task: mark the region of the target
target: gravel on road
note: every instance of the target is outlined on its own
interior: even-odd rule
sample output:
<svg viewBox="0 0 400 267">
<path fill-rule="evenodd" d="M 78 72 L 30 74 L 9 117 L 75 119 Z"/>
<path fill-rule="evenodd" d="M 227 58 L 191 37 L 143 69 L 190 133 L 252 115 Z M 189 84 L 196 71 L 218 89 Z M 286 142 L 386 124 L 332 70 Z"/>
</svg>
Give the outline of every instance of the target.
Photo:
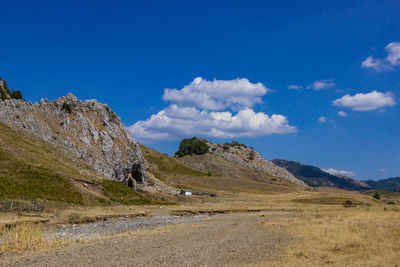
<svg viewBox="0 0 400 267">
<path fill-rule="evenodd" d="M 71 243 L 65 246 L 14 257 L 0 259 L 0 266 L 113 266 L 251 266 L 275 266 L 271 262 L 279 257 L 291 239 L 287 237 L 284 231 L 272 223 L 278 216 L 288 216 L 288 214 L 248 214 L 224 214 L 207 217 L 164 217 L 142 218 L 138 220 L 113 221 L 87 225 L 88 229 L 83 226 L 68 227 L 65 236 L 74 237 L 74 231 L 79 238 L 87 237 L 90 230 L 111 227 L 115 224 L 138 223 L 137 225 L 165 225 L 149 229 L 141 228 L 141 230 L 109 236 L 100 237 Z M 126 226 L 121 226 L 120 230 L 130 228 Z M 96 230 L 98 235 L 104 232 Z M 167 222 L 175 223 L 166 226 Z"/>
<path fill-rule="evenodd" d="M 94 223 L 73 225 L 62 225 L 58 226 L 53 236 L 59 239 L 74 240 L 80 240 L 110 235 L 127 232 L 138 231 L 142 229 L 151 228 L 164 225 L 190 223 L 199 222 L 204 220 L 209 216 L 156 216 L 152 217 L 142 217 L 118 219 L 109 219 L 106 221 L 102 221 Z"/>
</svg>

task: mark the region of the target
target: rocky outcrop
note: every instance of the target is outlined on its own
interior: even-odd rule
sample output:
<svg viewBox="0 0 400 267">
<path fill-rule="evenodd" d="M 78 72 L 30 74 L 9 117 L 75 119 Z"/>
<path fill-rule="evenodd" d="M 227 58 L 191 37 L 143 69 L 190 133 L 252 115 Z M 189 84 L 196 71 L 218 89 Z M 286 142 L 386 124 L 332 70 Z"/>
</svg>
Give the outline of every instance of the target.
<svg viewBox="0 0 400 267">
<path fill-rule="evenodd" d="M 34 103 L 11 99 L 0 101 L 0 121 L 15 129 L 34 135 L 78 158 L 94 169 L 100 175 L 108 179 L 120 181 L 128 185 L 147 185 L 147 164 L 143 157 L 138 143 L 134 140 L 117 115 L 106 105 L 94 100 L 79 101 L 73 94 L 69 94 L 54 101 L 42 100 L 38 103 Z"/>
<path fill-rule="evenodd" d="M 215 154 L 219 156 L 228 161 L 233 162 L 243 167 L 251 169 L 268 174 L 275 177 L 280 177 L 289 181 L 296 184 L 308 187 L 304 182 L 298 179 L 289 172 L 288 171 L 261 157 L 259 153 L 250 148 L 243 146 L 233 146 L 219 145 L 211 143 L 208 143 L 209 147 L 209 153 Z"/>
</svg>

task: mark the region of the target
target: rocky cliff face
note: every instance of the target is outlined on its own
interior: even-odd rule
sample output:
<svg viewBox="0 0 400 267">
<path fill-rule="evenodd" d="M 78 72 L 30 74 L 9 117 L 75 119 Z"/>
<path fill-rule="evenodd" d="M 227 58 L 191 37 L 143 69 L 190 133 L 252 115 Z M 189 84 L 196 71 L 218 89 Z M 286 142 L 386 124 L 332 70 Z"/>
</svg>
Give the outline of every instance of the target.
<svg viewBox="0 0 400 267">
<path fill-rule="evenodd" d="M 271 176 L 280 177 L 289 181 L 296 184 L 308 187 L 304 182 L 298 179 L 289 172 L 284 169 L 265 159 L 261 157 L 259 153 L 250 148 L 242 146 L 232 146 L 228 147 L 226 146 L 208 143 L 209 147 L 209 153 L 218 155 L 224 159 L 228 161 L 234 162 L 243 167 L 266 173 Z"/>
<path fill-rule="evenodd" d="M 122 123 L 119 117 L 106 105 L 94 100 L 79 101 L 72 93 L 53 101 L 43 100 L 34 104 L 20 100 L 11 100 L 0 101 L 0 121 L 15 129 L 34 135 L 82 160 L 105 178 L 122 182 L 129 186 L 140 185 L 147 186 L 147 166 L 139 146 Z"/>
</svg>

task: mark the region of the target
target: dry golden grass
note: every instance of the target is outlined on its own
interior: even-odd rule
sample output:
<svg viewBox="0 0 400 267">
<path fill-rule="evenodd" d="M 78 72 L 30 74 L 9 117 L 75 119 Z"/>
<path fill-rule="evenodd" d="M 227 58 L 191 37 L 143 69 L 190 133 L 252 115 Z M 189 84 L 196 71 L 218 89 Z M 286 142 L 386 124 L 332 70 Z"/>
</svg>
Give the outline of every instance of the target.
<svg viewBox="0 0 400 267">
<path fill-rule="evenodd" d="M 36 224 L 31 221 L 23 221 L 17 224 L 9 226 L 0 226 L 0 252 L 5 252 L 22 253 L 28 251 L 33 251 L 48 248 L 61 243 L 62 242 L 58 240 L 52 235 L 51 231 L 44 231 L 40 224 Z"/>
<path fill-rule="evenodd" d="M 294 240 L 290 244 L 285 253 L 275 264 L 282 266 L 396 266 L 400 263 L 400 208 L 394 206 L 386 207 L 379 205 L 368 207 L 345 208 L 340 206 L 333 207 L 320 205 L 311 207 L 309 205 L 297 211 L 297 216 L 290 219 L 280 220 L 273 223 L 283 227 Z M 268 227 L 271 222 L 266 221 L 264 226 Z"/>
</svg>

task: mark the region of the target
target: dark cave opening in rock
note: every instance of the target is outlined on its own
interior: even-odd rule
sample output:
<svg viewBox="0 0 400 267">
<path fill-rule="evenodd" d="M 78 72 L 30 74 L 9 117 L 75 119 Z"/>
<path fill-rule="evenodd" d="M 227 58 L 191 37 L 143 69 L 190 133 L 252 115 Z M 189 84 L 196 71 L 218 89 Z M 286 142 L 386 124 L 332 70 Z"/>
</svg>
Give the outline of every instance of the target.
<svg viewBox="0 0 400 267">
<path fill-rule="evenodd" d="M 142 183 L 143 181 L 143 179 L 142 174 L 140 170 L 140 165 L 138 164 L 134 164 L 132 167 L 131 174 L 133 179 L 138 182 Z M 133 181 L 130 180 L 128 183 Z M 128 185 L 129 187 L 129 184 Z"/>
<path fill-rule="evenodd" d="M 128 182 L 127 186 L 131 188 L 133 187 L 133 183 L 132 179 L 129 179 Z"/>
</svg>

